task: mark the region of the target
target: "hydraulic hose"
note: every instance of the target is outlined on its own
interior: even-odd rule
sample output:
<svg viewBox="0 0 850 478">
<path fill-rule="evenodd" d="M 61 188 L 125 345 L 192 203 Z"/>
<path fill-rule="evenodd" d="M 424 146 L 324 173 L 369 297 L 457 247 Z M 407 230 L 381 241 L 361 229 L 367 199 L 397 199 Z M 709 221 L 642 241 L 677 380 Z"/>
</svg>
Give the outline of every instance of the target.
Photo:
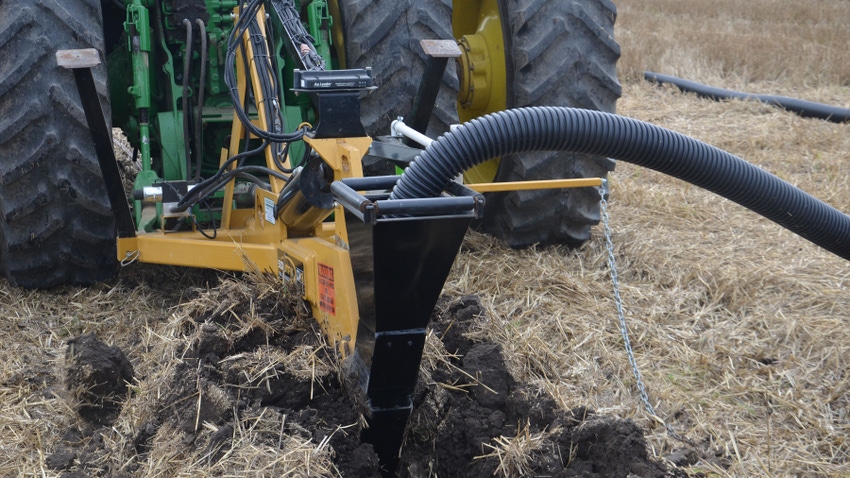
<svg viewBox="0 0 850 478">
<path fill-rule="evenodd" d="M 398 181 L 391 195 L 391 200 L 436 196 L 460 173 L 489 159 L 509 154 L 538 151 L 561 151 L 611 157 L 662 172 L 713 192 L 744 206 L 845 259 L 850 260 L 850 217 L 771 174 L 727 152 L 697 140 L 664 128 L 621 116 L 596 111 L 559 107 L 528 107 L 494 113 L 473 120 L 440 137 L 413 161 Z"/>
<path fill-rule="evenodd" d="M 789 97 L 763 94 L 754 94 L 719 88 L 706 85 L 692 81 L 652 72 L 644 72 L 645 80 L 661 83 L 669 83 L 678 87 L 680 91 L 694 93 L 699 96 L 717 101 L 727 99 L 752 100 L 779 107 L 805 118 L 817 118 L 836 123 L 850 122 L 850 109 L 843 108 Z"/>
<path fill-rule="evenodd" d="M 190 142 L 191 141 L 190 122 L 191 109 L 189 106 L 189 96 L 188 89 L 191 67 L 193 40 L 193 30 L 191 21 L 187 19 L 183 19 L 183 23 L 186 28 L 186 42 L 182 83 L 182 104 L 184 150 L 186 165 L 186 175 L 187 179 L 191 175 L 192 167 L 191 149 Z"/>
<path fill-rule="evenodd" d="M 202 150 L 202 133 L 203 111 L 207 65 L 208 59 L 207 35 L 206 28 L 204 21 L 200 18 L 195 20 L 199 30 L 201 41 L 201 61 L 195 126 L 195 147 L 196 153 L 195 176 L 195 181 L 198 182 L 201 178 L 203 158 Z"/>
</svg>

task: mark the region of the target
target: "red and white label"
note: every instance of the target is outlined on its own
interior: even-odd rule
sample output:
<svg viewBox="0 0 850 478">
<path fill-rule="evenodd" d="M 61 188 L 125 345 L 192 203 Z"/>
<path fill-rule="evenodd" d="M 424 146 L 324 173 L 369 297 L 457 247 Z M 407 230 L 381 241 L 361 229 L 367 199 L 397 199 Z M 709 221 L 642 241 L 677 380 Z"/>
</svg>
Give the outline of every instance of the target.
<svg viewBox="0 0 850 478">
<path fill-rule="evenodd" d="M 317 263 L 318 269 L 318 282 L 319 304 L 320 309 L 330 314 L 335 316 L 335 297 L 334 274 L 334 269 L 327 265 L 321 263 Z"/>
</svg>

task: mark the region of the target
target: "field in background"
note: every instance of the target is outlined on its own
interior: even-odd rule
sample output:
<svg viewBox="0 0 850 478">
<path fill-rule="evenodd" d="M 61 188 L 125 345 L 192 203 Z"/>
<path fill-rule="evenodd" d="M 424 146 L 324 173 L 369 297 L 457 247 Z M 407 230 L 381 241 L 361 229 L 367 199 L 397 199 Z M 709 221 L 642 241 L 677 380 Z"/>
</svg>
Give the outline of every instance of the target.
<svg viewBox="0 0 850 478">
<path fill-rule="evenodd" d="M 611 177 L 611 220 L 624 301 L 635 352 L 659 417 L 696 444 L 700 459 L 690 469 L 720 476 L 850 476 L 850 330 L 850 264 L 733 203 L 678 180 L 621 162 Z M 712 102 L 643 81 L 643 70 L 675 75 L 721 87 L 792 96 L 846 107 L 850 105 L 850 50 L 846 39 L 850 20 L 850 2 L 621 0 L 616 35 L 622 49 L 620 75 L 624 90 L 617 112 L 690 135 L 747 159 L 843 211 L 850 211 L 850 126 L 800 118 L 765 105 L 740 102 Z M 531 377 L 568 407 L 586 405 L 602 411 L 635 418 L 648 428 L 656 455 L 665 456 L 683 444 L 666 436 L 664 428 L 643 411 L 618 330 L 600 227 L 593 241 L 578 252 L 544 249 L 512 253 L 484 238 L 459 259 L 456 285 L 460 292 L 476 292 L 487 298 L 494 319 L 483 328 L 503 340 L 518 376 Z"/>
<path fill-rule="evenodd" d="M 802 88 L 846 86 L 850 83 L 850 53 L 846 34 L 850 25 L 850 2 L 830 0 L 753 0 L 744 2 L 735 0 L 700 1 L 654 0 L 641 1 L 626 0 L 616 2 L 619 13 L 616 39 L 622 46 L 623 54 L 619 65 L 621 81 L 630 81 L 642 78 L 643 71 L 647 70 L 693 78 L 697 81 L 724 80 L 734 86 L 755 82 L 774 82 L 786 88 Z"/>
<path fill-rule="evenodd" d="M 657 457 L 686 446 L 666 435 L 661 419 L 695 444 L 691 469 L 713 476 L 850 476 L 850 265 L 735 204 L 669 177 L 620 162 L 611 177 L 611 224 L 625 308 L 635 354 L 659 418 L 651 418 L 643 411 L 618 328 L 601 227 L 595 228 L 593 240 L 577 252 L 558 247 L 512 251 L 485 236 L 470 233 L 444 292 L 450 296 L 477 294 L 490 313 L 477 321 L 478 335 L 499 341 L 514 375 L 534 383 L 568 409 L 583 405 L 603 413 L 635 419 L 645 430 Z M 739 102 L 714 103 L 642 81 L 642 70 L 671 74 L 723 87 L 792 96 L 850 107 L 850 1 L 726 0 L 720 1 L 620 0 L 616 35 L 623 52 L 619 70 L 624 91 L 617 112 L 691 135 L 751 161 L 843 211 L 850 211 L 850 126 L 800 118 L 768 106 Z M 141 360 L 164 341 L 175 340 L 183 290 L 205 284 L 205 273 L 164 267 L 136 266 L 119 281 L 91 288 L 35 292 L 19 291 L 0 281 L 0 336 L 9 337 L 0 348 L 0 401 L 5 404 L 0 416 L 0 476 L 56 476 L 44 466 L 45 458 L 75 415 L 57 397 L 61 384 L 44 389 L 44 381 L 61 371 L 66 339 L 90 331 L 130 352 L 140 374 L 156 374 L 158 362 Z M 117 428 L 115 436 L 133 437 L 133 429 Z M 181 444 L 176 443 L 170 469 L 176 467 Z M 147 474 L 167 474 L 165 465 Z"/>
</svg>

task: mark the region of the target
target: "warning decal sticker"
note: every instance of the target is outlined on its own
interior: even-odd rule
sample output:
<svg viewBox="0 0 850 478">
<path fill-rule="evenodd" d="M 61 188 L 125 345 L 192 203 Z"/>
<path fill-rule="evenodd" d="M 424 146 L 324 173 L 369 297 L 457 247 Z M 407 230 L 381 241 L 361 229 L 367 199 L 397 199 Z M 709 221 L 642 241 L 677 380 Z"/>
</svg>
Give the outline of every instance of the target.
<svg viewBox="0 0 850 478">
<path fill-rule="evenodd" d="M 334 271 L 332 267 L 321 263 L 317 263 L 318 267 L 318 281 L 319 303 L 320 309 L 332 315 L 335 315 L 335 298 L 334 275 Z"/>
</svg>

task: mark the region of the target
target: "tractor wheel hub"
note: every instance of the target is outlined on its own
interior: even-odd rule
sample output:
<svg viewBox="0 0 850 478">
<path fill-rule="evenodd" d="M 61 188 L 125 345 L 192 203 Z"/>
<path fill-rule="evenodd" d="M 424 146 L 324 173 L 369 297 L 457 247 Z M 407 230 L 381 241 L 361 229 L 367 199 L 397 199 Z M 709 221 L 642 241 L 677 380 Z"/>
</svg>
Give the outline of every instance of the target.
<svg viewBox="0 0 850 478">
<path fill-rule="evenodd" d="M 467 109 L 479 109 L 486 108 L 490 99 L 490 92 L 491 76 L 489 52 L 487 42 L 483 36 L 477 33 L 465 35 L 460 39 L 459 44 L 462 54 L 457 60 L 459 85 L 458 101 Z"/>
</svg>

